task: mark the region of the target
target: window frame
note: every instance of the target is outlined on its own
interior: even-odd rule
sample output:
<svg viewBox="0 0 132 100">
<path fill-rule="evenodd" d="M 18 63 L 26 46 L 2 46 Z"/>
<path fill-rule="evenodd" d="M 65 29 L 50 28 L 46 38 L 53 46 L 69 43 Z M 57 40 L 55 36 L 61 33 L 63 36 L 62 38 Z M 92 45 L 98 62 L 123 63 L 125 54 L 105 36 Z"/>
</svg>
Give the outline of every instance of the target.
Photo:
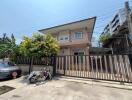
<svg viewBox="0 0 132 100">
<path fill-rule="evenodd" d="M 75 39 L 83 39 L 83 32 L 75 32 Z M 80 36 L 79 37 L 79 35 L 80 35 Z"/>
<path fill-rule="evenodd" d="M 63 37 L 60 37 L 60 41 L 63 41 L 64 40 Z"/>
<path fill-rule="evenodd" d="M 66 40 L 66 41 L 70 39 L 67 37 L 66 36 L 64 40 Z"/>
</svg>

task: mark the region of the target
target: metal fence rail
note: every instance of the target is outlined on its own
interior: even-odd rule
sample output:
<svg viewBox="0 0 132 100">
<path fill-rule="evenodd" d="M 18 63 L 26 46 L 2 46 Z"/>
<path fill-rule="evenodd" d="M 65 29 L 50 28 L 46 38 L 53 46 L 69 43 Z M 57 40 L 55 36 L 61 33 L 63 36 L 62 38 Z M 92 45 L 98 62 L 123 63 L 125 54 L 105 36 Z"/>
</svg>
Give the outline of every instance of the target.
<svg viewBox="0 0 132 100">
<path fill-rule="evenodd" d="M 96 79 L 109 80 L 125 82 L 132 82 L 132 69 L 128 55 L 76 55 L 78 56 L 72 55 L 68 55 L 66 56 L 57 56 L 56 59 L 56 73 L 59 74 L 71 76 L 80 77 L 91 78 Z"/>
<path fill-rule="evenodd" d="M 55 57 L 36 57 L 38 56 L 34 57 L 23 57 L 19 56 L 13 59 L 10 59 L 13 61 L 17 64 L 28 64 L 31 65 L 29 64 L 36 65 L 52 65 L 53 63 L 53 58 Z"/>
<path fill-rule="evenodd" d="M 29 74 L 32 70 L 33 72 L 33 66 L 43 66 L 44 67 L 49 66 L 53 66 L 55 62 L 55 57 L 41 57 L 37 56 L 31 57 L 27 57 L 17 56 L 19 57 L 12 58 L 10 59 L 18 65 L 23 66 L 21 65 L 26 66 L 28 66 L 28 68 L 26 68 L 26 69 Z M 54 68 L 54 73 L 53 73 L 55 76 L 55 70 Z"/>
<path fill-rule="evenodd" d="M 16 59 L 12 59 L 18 64 L 25 64 L 29 65 L 29 72 L 32 71 L 32 66 L 35 65 L 49 65 L 53 66 L 53 69 L 54 73 L 64 75 L 78 77 L 90 78 L 95 79 L 108 80 L 124 82 L 132 82 L 132 67 L 130 63 L 130 59 L 131 59 L 129 55 L 67 55 L 65 56 L 44 57 L 35 57 L 31 58 L 25 57 L 17 57 Z"/>
</svg>

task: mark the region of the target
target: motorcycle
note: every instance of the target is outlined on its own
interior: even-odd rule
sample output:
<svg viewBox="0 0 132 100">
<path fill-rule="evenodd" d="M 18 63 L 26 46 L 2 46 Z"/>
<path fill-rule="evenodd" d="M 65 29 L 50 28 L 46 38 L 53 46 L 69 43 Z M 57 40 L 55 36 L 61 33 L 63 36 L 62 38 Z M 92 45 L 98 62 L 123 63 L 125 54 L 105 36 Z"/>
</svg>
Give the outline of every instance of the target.
<svg viewBox="0 0 132 100">
<path fill-rule="evenodd" d="M 52 80 L 50 79 L 52 79 L 52 74 L 51 76 L 50 70 L 49 70 L 45 68 L 40 71 L 32 71 L 28 77 L 29 83 L 35 83 L 47 80 L 48 79 Z"/>
</svg>

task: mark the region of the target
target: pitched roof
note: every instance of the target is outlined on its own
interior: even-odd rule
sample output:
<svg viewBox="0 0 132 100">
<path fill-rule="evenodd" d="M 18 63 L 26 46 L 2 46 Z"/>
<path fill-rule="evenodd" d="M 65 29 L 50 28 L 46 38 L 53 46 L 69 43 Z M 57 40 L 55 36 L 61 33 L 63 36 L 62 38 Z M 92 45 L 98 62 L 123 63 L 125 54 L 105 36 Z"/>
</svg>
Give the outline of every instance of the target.
<svg viewBox="0 0 132 100">
<path fill-rule="evenodd" d="M 90 26 L 88 27 L 92 28 L 92 32 L 93 31 L 96 19 L 96 17 L 92 17 L 90 18 L 84 19 L 82 20 L 69 23 L 56 26 L 52 27 L 39 30 L 37 31 L 44 33 L 50 33 L 62 30 L 68 29 L 72 27 L 76 27 L 74 26 L 78 27 L 77 26 L 81 27 L 79 26 L 84 27 L 85 26 L 86 27 Z M 88 22 L 86 25 L 87 20 Z M 90 23 L 91 22 L 93 23 Z M 89 24 L 91 25 L 88 25 Z"/>
</svg>

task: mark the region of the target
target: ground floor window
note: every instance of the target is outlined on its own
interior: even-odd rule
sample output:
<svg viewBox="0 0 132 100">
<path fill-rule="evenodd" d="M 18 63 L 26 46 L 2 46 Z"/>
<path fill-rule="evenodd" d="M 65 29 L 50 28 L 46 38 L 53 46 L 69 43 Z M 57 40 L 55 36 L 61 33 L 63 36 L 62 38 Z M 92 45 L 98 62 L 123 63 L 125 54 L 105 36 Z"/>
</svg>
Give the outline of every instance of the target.
<svg viewBox="0 0 132 100">
<path fill-rule="evenodd" d="M 74 59 L 74 63 L 78 63 L 76 64 L 80 63 L 83 63 L 83 60 L 84 52 L 74 52 L 74 56 L 75 54 Z"/>
<path fill-rule="evenodd" d="M 84 55 L 84 52 L 74 52 L 74 55 Z"/>
</svg>

